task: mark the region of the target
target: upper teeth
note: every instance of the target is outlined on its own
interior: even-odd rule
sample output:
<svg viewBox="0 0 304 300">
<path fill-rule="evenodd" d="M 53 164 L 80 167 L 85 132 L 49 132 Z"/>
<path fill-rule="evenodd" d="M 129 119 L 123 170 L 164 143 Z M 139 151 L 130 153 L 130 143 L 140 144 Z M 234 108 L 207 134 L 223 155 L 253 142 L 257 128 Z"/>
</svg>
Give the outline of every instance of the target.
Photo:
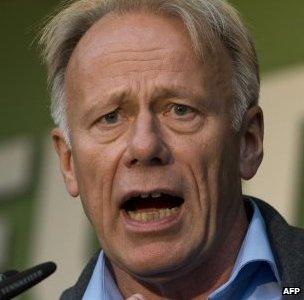
<svg viewBox="0 0 304 300">
<path fill-rule="evenodd" d="M 140 195 L 142 198 L 147 198 L 149 195 L 149 193 L 144 193 Z"/>
<path fill-rule="evenodd" d="M 156 198 L 161 196 L 161 193 L 157 192 L 152 192 L 151 195 L 151 197 Z M 139 195 L 143 198 L 146 198 L 151 194 L 147 193 L 143 193 Z"/>
<path fill-rule="evenodd" d="M 150 195 L 154 198 L 156 198 L 161 196 L 161 193 L 155 192 Z"/>
</svg>

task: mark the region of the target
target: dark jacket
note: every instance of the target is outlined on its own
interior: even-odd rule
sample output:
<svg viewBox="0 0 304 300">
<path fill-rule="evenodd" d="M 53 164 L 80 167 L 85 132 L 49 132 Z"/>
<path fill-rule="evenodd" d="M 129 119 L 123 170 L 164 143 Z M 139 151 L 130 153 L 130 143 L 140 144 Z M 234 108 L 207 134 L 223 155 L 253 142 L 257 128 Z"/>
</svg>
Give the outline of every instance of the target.
<svg viewBox="0 0 304 300">
<path fill-rule="evenodd" d="M 268 204 L 258 199 L 252 197 L 244 196 L 246 202 L 249 198 L 255 201 L 259 208 L 266 224 L 267 233 L 272 250 L 282 282 L 282 287 L 300 287 L 302 290 L 298 296 L 285 296 L 284 299 L 304 299 L 304 230 L 296 227 L 290 226 L 276 210 Z M 76 300 L 81 299 L 84 294 L 93 272 L 100 251 L 98 251 L 90 261 L 83 271 L 75 285 L 64 292 L 59 300 Z"/>
</svg>

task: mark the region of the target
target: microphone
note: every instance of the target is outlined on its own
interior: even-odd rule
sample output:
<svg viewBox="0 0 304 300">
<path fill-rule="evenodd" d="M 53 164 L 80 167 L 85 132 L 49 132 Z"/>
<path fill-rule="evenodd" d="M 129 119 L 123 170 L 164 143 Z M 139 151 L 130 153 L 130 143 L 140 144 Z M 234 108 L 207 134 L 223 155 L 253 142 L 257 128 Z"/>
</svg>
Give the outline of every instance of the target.
<svg viewBox="0 0 304 300">
<path fill-rule="evenodd" d="M 0 300 L 5 300 L 10 299 L 18 295 L 27 290 L 49 276 L 56 271 L 56 264 L 53 262 L 46 262 L 33 267 L 22 272 L 18 272 L 14 270 L 7 271 L 1 274 L 2 281 L 0 281 Z"/>
<path fill-rule="evenodd" d="M 9 270 L 7 271 L 6 271 L 0 274 L 0 282 L 7 278 L 8 277 L 16 274 L 19 273 L 17 270 Z"/>
</svg>

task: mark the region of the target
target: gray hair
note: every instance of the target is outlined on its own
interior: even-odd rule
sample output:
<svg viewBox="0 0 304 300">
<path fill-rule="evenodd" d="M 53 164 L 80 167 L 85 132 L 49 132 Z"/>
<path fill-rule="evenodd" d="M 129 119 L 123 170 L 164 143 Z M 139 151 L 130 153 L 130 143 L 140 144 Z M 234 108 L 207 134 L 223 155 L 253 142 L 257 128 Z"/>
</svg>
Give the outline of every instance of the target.
<svg viewBox="0 0 304 300">
<path fill-rule="evenodd" d="M 259 78 L 259 68 L 254 43 L 246 28 L 235 9 L 224 0 L 80 0 L 76 1 L 69 1 L 61 7 L 58 13 L 52 17 L 43 30 L 40 41 L 43 48 L 43 56 L 48 69 L 48 82 L 51 93 L 51 114 L 55 123 L 61 130 L 67 144 L 71 147 L 69 128 L 67 122 L 67 116 L 64 86 L 66 68 L 71 55 L 77 44 L 82 37 L 94 23 L 108 13 L 115 11 L 122 13 L 134 10 L 143 9 L 155 13 L 178 17 L 183 21 L 189 33 L 193 46 L 194 51 L 202 58 L 206 46 L 211 49 L 216 47 L 216 42 L 220 41 L 227 51 L 231 59 L 233 68 L 232 87 L 234 92 L 233 115 L 233 127 L 236 132 L 240 130 L 244 114 L 249 107 L 258 103 L 260 83 Z"/>
</svg>

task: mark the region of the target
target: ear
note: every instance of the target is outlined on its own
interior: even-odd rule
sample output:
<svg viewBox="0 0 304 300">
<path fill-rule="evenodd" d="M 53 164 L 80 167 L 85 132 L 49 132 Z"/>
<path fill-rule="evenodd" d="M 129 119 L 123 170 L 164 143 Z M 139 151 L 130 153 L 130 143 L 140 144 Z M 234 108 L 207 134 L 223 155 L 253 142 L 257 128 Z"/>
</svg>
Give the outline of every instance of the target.
<svg viewBox="0 0 304 300">
<path fill-rule="evenodd" d="M 72 197 L 76 197 L 79 195 L 79 191 L 77 182 L 76 177 L 74 163 L 72 153 L 65 141 L 65 140 L 60 129 L 56 128 L 51 131 L 51 134 L 55 148 L 56 151 L 58 155 L 60 163 L 60 168 L 65 181 L 65 184 L 69 193 Z"/>
<path fill-rule="evenodd" d="M 240 151 L 240 172 L 242 179 L 247 180 L 251 179 L 256 173 L 262 161 L 263 157 L 263 147 L 264 129 L 263 112 L 259 106 L 254 106 L 247 110 L 244 116 L 243 121 L 241 132 Z"/>
</svg>

